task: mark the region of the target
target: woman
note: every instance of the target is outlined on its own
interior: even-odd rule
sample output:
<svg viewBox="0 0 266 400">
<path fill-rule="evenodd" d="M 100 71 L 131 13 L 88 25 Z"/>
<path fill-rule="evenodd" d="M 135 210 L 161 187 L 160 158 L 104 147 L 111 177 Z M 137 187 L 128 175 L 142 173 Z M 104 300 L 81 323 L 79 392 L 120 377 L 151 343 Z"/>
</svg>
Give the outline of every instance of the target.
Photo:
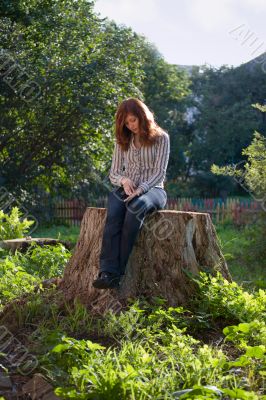
<svg viewBox="0 0 266 400">
<path fill-rule="evenodd" d="M 130 98 L 123 101 L 118 107 L 115 118 L 116 126 L 115 134 L 116 140 L 109 177 L 111 183 L 117 187 L 110 192 L 108 198 L 107 213 L 103 236 L 100 258 L 100 270 L 98 278 L 92 283 L 95 288 L 111 288 L 119 286 L 120 280 L 125 272 L 126 265 L 139 231 L 147 214 L 165 207 L 167 200 L 167 195 L 164 189 L 164 183 L 169 157 L 170 147 L 169 136 L 154 120 L 153 114 L 143 102 L 136 98 Z"/>
</svg>

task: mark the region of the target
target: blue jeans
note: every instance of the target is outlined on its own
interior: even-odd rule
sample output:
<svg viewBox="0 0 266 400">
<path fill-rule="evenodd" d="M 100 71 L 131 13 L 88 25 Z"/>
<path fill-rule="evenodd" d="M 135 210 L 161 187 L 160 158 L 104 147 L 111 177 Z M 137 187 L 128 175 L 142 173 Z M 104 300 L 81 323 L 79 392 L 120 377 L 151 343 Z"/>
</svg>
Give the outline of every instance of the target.
<svg viewBox="0 0 266 400">
<path fill-rule="evenodd" d="M 138 233 L 142 226 L 146 215 L 152 213 L 153 211 L 163 209 L 167 202 L 167 194 L 163 188 L 155 187 L 152 188 L 142 195 L 134 197 L 133 199 L 126 203 L 123 201 L 127 196 L 124 191 L 123 187 L 118 187 L 111 191 L 108 196 L 107 213 L 105 225 L 103 233 L 102 246 L 100 256 L 100 272 L 106 271 L 120 275 L 124 275 L 128 259 L 133 248 Z"/>
</svg>

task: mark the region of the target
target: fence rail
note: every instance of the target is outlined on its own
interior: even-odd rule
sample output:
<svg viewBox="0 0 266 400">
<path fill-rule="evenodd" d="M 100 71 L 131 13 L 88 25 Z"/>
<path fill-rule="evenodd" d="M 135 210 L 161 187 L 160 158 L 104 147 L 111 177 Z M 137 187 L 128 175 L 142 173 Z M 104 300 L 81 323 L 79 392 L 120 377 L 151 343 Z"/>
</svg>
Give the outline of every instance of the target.
<svg viewBox="0 0 266 400">
<path fill-rule="evenodd" d="M 169 198 L 165 207 L 167 209 L 181 211 L 188 211 L 209 213 L 214 223 L 223 223 L 230 221 L 235 225 L 239 226 L 254 222 L 256 221 L 258 214 L 262 210 L 259 203 L 252 199 L 232 198 L 228 198 L 224 201 L 220 198 L 208 198 L 204 199 L 196 198 Z M 58 222 L 66 222 L 70 224 L 79 226 L 86 208 L 93 205 L 87 204 L 83 201 L 77 199 L 67 200 L 62 199 L 55 202 L 53 206 L 53 213 L 54 219 Z M 107 207 L 107 196 L 98 198 L 94 203 L 93 206 L 98 207 Z"/>
</svg>

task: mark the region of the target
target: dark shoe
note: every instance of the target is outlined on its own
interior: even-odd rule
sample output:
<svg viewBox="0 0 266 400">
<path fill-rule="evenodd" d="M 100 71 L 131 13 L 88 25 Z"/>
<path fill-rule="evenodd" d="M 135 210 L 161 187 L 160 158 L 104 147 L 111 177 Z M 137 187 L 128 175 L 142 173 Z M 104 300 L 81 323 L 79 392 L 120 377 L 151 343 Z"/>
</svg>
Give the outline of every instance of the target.
<svg viewBox="0 0 266 400">
<path fill-rule="evenodd" d="M 114 288 L 119 286 L 120 278 L 120 276 L 112 273 L 106 272 L 101 272 L 96 280 L 93 281 L 93 286 L 96 288 L 101 289 Z"/>
</svg>

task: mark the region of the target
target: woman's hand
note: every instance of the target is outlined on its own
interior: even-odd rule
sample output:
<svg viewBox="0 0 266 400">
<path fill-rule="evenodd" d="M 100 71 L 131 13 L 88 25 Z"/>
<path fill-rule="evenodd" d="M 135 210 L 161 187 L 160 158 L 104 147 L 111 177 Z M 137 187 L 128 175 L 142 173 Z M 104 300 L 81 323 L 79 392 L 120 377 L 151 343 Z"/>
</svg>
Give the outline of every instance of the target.
<svg viewBox="0 0 266 400">
<path fill-rule="evenodd" d="M 142 194 L 142 190 L 139 188 L 137 188 L 134 192 L 125 199 L 124 202 L 128 202 L 129 201 L 135 197 L 140 195 Z"/>
<path fill-rule="evenodd" d="M 125 192 L 127 195 L 131 195 L 134 192 L 136 188 L 136 186 L 132 180 L 126 177 L 124 177 L 121 179 L 121 183 L 123 187 Z"/>
</svg>

